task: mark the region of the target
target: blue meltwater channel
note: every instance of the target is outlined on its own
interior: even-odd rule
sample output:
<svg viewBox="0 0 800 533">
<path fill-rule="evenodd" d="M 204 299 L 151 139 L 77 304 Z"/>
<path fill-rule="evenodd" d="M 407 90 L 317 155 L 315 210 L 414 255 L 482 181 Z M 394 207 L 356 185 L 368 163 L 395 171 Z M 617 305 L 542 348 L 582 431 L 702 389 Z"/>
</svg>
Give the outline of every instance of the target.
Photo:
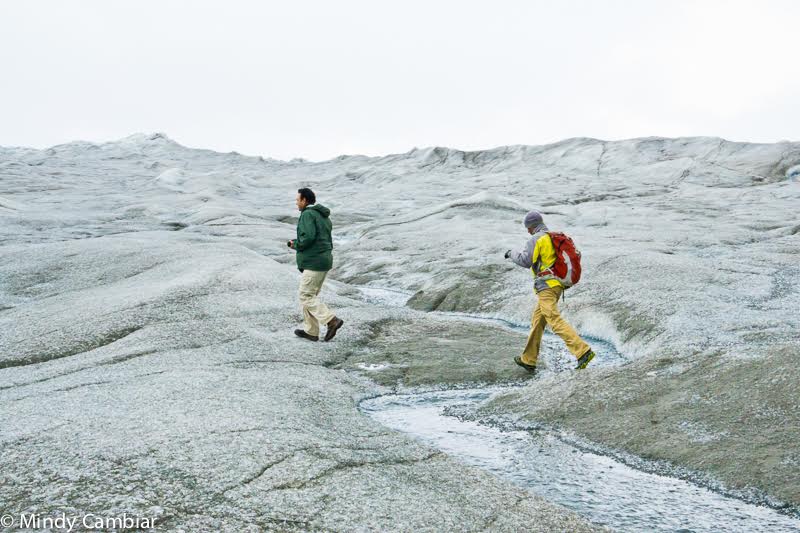
<svg viewBox="0 0 800 533">
<path fill-rule="evenodd" d="M 621 531 L 704 532 L 800 532 L 800 519 L 780 513 L 769 507 L 756 505 L 718 493 L 688 481 L 638 470 L 605 455 L 593 453 L 567 443 L 551 432 L 514 430 L 508 431 L 447 415 L 448 409 L 463 410 L 465 406 L 475 406 L 508 389 L 494 388 L 456 390 L 382 396 L 362 401 L 359 408 L 370 417 L 388 427 L 404 432 L 469 464 L 480 467 L 580 514 L 593 522 Z"/>
</svg>

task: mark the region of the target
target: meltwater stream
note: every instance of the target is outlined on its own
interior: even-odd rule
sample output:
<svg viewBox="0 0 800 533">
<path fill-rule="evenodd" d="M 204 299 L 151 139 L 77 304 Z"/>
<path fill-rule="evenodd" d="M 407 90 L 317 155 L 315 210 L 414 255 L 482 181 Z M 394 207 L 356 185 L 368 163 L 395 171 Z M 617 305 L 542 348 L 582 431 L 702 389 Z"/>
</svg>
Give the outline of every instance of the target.
<svg viewBox="0 0 800 533">
<path fill-rule="evenodd" d="M 547 328 L 542 339 L 542 355 L 539 360 L 543 371 L 558 372 L 569 370 L 574 366 L 575 359 L 569 352 L 563 342 Z M 403 307 L 413 294 L 409 292 L 385 287 L 360 286 L 359 289 L 363 298 L 370 303 L 392 307 Z M 449 319 L 463 321 L 484 323 L 502 327 L 521 334 L 528 335 L 530 324 L 519 324 L 503 318 L 456 312 L 436 312 L 429 313 L 440 319 Z M 582 334 L 583 339 L 588 342 L 597 355 L 590 365 L 594 368 L 604 366 L 617 366 L 628 361 L 616 348 L 611 342 L 588 335 Z"/>
<path fill-rule="evenodd" d="M 565 442 L 549 432 L 507 431 L 450 416 L 444 412 L 450 407 L 477 404 L 506 389 L 494 388 L 441 391 L 402 395 L 388 395 L 361 401 L 361 410 L 384 425 L 411 435 L 469 464 L 478 466 L 578 513 L 592 521 L 620 531 L 707 532 L 800 532 L 800 520 L 780 513 L 770 508 L 755 505 L 722 495 L 687 481 L 636 470 L 607 456 L 584 451 Z"/>
<path fill-rule="evenodd" d="M 688 481 L 638 470 L 608 456 L 590 452 L 567 443 L 548 431 L 508 431 L 447 415 L 448 408 L 473 406 L 486 401 L 496 394 L 508 391 L 508 387 L 496 386 L 482 388 L 381 396 L 360 402 L 360 410 L 388 427 L 407 433 L 465 462 L 480 467 L 580 514 L 593 522 L 621 531 L 706 532 L 800 532 L 800 519 L 782 514 L 773 509 L 726 496 Z M 546 333 L 543 340 L 545 372 L 572 371 L 574 359 L 554 335 Z M 360 290 L 365 300 L 378 305 L 403 307 L 412 294 L 388 288 L 361 286 Z M 628 361 L 611 343 L 600 339 L 584 336 L 596 352 L 592 367 L 621 365 Z M 527 333 L 528 326 L 493 317 L 436 312 L 439 319 L 488 322 L 521 333 Z"/>
</svg>

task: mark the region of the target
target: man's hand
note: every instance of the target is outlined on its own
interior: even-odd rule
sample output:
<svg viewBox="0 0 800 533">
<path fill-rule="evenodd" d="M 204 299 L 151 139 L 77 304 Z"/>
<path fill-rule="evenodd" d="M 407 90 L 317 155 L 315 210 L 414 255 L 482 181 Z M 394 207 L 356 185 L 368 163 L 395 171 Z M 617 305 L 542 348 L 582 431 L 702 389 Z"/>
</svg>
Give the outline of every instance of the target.
<svg viewBox="0 0 800 533">
<path fill-rule="evenodd" d="M 507 250 L 505 253 L 504 258 L 508 260 L 511 254 L 511 250 Z"/>
<path fill-rule="evenodd" d="M 287 247 L 294 249 L 294 241 L 292 240 L 287 241 Z"/>
</svg>

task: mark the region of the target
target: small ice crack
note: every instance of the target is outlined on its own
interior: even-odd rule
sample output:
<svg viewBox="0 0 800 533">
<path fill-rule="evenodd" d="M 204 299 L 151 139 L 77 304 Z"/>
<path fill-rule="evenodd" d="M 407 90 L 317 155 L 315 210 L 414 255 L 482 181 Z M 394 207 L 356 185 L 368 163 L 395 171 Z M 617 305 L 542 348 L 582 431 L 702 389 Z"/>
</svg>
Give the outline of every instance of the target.
<svg viewBox="0 0 800 533">
<path fill-rule="evenodd" d="M 84 387 L 107 384 L 112 383 L 112 381 L 105 380 L 103 381 L 89 382 L 58 389 L 55 389 L 49 392 L 65 392 Z"/>
<path fill-rule="evenodd" d="M 602 148 L 600 156 L 598 158 L 598 163 L 596 169 L 596 175 L 599 179 L 603 163 L 603 157 L 605 156 L 607 149 L 607 145 L 604 141 L 602 144 Z"/>
<path fill-rule="evenodd" d="M 106 366 L 118 364 L 136 358 L 144 356 L 153 354 L 158 352 L 158 350 L 145 350 L 147 351 L 135 352 L 133 353 L 115 357 L 109 360 L 98 363 L 96 366 Z"/>
<path fill-rule="evenodd" d="M 324 470 L 320 473 L 306 480 L 298 482 L 296 481 L 290 481 L 275 487 L 271 490 L 300 489 L 304 488 L 309 484 L 337 472 L 365 466 L 378 465 L 388 466 L 410 464 L 420 463 L 444 454 L 441 452 L 434 452 L 421 458 L 415 459 L 400 459 L 370 462 L 350 461 L 341 462 L 334 466 Z"/>
<path fill-rule="evenodd" d="M 240 364 L 247 364 L 252 363 L 254 364 L 263 363 L 297 364 L 319 367 L 325 367 L 325 363 L 317 363 L 302 361 L 293 360 L 267 359 L 248 359 L 246 360 L 240 360 L 230 361 L 222 363 L 217 366 L 228 366 Z"/>
<path fill-rule="evenodd" d="M 243 487 L 253 482 L 262 476 L 271 468 L 293 457 L 304 449 L 300 449 L 266 465 L 257 471 L 258 472 L 242 481 L 223 490 L 222 493 L 224 494 L 234 489 Z"/>
</svg>

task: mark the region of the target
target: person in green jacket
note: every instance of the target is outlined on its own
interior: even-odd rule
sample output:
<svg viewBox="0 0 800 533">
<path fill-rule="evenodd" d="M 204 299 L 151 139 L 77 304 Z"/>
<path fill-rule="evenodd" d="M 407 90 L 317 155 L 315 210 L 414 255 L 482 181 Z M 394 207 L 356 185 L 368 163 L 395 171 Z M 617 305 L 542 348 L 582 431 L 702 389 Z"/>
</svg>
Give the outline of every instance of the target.
<svg viewBox="0 0 800 533">
<path fill-rule="evenodd" d="M 316 205 L 316 196 L 310 188 L 300 188 L 296 198 L 297 209 L 301 212 L 297 226 L 297 238 L 287 242 L 288 246 L 296 251 L 296 264 L 302 274 L 299 290 L 299 298 L 304 318 L 304 328 L 293 331 L 297 336 L 312 341 L 319 341 L 320 322 L 326 324 L 327 328 L 324 340 L 329 342 L 345 322 L 338 318 L 318 297 L 328 272 L 332 267 L 332 226 L 329 209 L 321 205 Z"/>
</svg>

